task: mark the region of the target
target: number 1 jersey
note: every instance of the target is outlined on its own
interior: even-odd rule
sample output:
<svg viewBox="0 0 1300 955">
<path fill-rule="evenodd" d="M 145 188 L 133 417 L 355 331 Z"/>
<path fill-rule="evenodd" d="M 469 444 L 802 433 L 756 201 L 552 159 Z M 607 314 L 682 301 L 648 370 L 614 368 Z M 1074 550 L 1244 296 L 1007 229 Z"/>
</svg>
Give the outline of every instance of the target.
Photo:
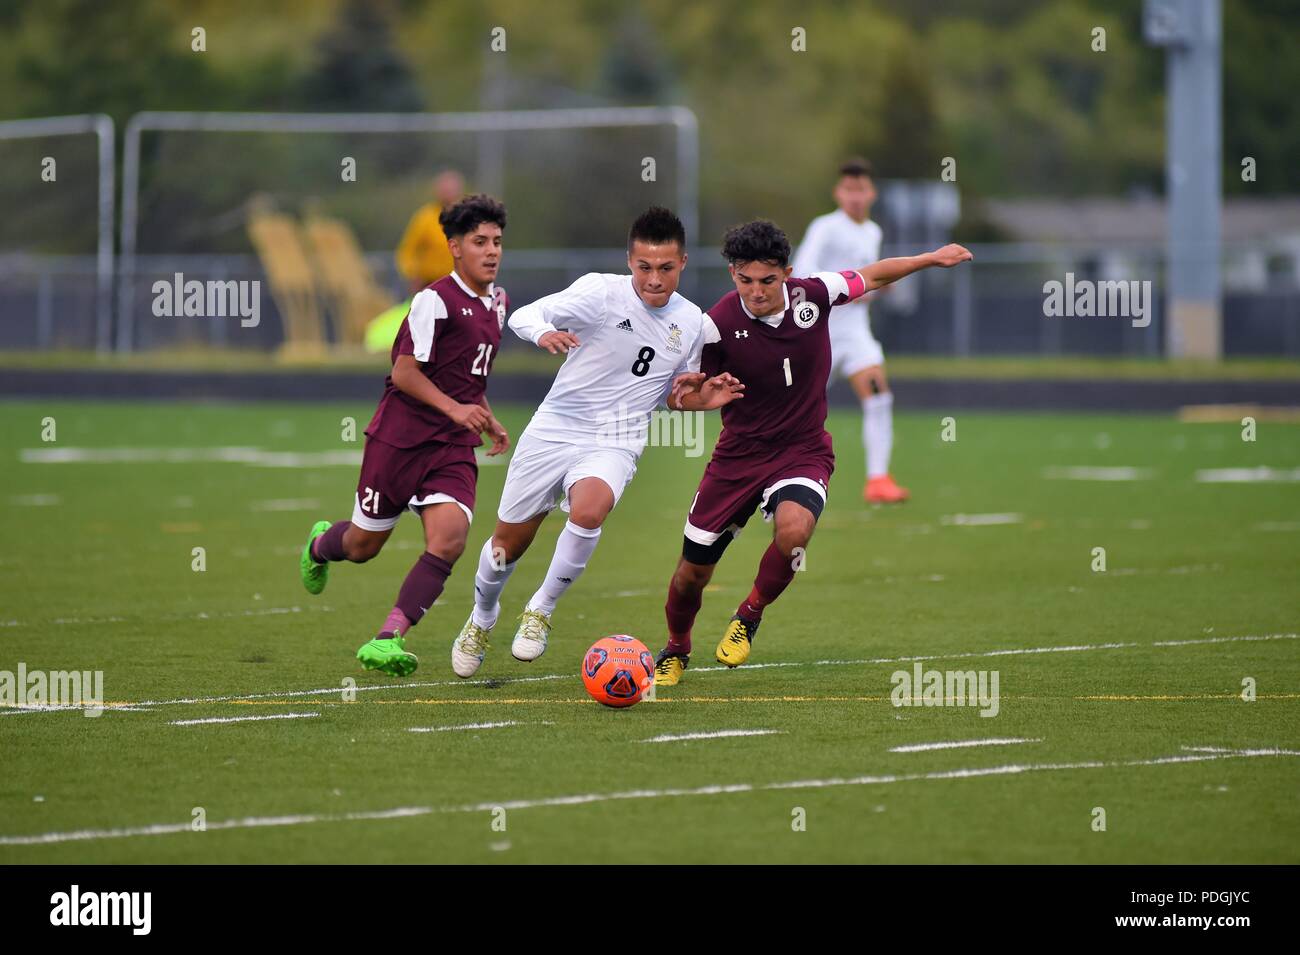
<svg viewBox="0 0 1300 955">
<path fill-rule="evenodd" d="M 790 278 L 784 283 L 785 311 L 761 318 L 751 315 L 736 291 L 730 292 L 707 311 L 711 322 L 699 369 L 710 377 L 727 371 L 746 385 L 743 397 L 722 407 L 723 430 L 716 447 L 725 453 L 781 445 L 813 445 L 822 442 L 827 411 L 826 391 L 832 360 L 828 321 L 831 308 L 851 301 L 865 292 L 865 280 L 856 271 L 818 273 L 810 278 Z"/>
</svg>

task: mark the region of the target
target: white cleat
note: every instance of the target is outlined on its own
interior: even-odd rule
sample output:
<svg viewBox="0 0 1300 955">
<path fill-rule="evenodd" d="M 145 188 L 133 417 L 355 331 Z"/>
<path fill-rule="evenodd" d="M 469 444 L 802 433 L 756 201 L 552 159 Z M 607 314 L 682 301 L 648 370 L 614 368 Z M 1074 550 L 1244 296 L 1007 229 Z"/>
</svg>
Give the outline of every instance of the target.
<svg viewBox="0 0 1300 955">
<path fill-rule="evenodd" d="M 549 616 L 538 611 L 525 609 L 520 616 L 520 623 L 512 644 L 511 651 L 514 657 L 523 662 L 532 662 L 541 656 L 546 650 L 548 637 L 551 627 Z"/>
<path fill-rule="evenodd" d="M 451 658 L 453 671 L 461 678 L 471 677 L 479 670 L 488 649 L 490 629 L 475 625 L 472 612 L 452 646 Z"/>
</svg>

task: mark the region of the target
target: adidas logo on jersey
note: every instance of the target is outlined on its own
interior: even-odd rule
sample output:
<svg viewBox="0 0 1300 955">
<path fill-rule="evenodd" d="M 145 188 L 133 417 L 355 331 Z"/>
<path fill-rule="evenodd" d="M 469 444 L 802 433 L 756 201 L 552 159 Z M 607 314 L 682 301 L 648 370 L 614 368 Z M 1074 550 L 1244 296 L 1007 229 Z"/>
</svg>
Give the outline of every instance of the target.
<svg viewBox="0 0 1300 955">
<path fill-rule="evenodd" d="M 626 318 L 616 326 L 617 328 L 628 332 L 634 332 L 630 319 Z"/>
</svg>

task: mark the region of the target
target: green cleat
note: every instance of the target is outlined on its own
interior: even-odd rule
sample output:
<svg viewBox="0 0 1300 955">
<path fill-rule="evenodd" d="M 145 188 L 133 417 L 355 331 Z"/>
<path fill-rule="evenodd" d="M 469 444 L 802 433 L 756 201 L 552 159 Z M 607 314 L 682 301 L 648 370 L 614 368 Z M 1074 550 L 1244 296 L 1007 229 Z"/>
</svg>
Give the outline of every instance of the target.
<svg viewBox="0 0 1300 955">
<path fill-rule="evenodd" d="M 363 645 L 357 652 L 357 658 L 365 669 L 376 669 L 395 677 L 406 677 L 418 668 L 418 659 L 416 655 L 405 650 L 403 638 L 398 634 L 391 637 L 378 637 Z"/>
<path fill-rule="evenodd" d="M 313 541 L 327 531 L 331 525 L 329 521 L 318 521 L 312 528 L 300 559 L 300 571 L 303 584 L 307 591 L 312 594 L 319 594 L 324 590 L 328 577 L 328 563 L 318 563 L 311 557 L 311 548 Z"/>
</svg>

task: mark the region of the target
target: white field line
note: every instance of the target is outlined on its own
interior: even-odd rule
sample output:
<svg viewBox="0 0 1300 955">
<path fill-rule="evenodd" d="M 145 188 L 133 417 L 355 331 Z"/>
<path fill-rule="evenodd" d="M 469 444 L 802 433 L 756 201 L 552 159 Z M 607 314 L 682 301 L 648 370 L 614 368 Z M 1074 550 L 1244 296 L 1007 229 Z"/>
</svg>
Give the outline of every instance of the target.
<svg viewBox="0 0 1300 955">
<path fill-rule="evenodd" d="M 40 627 L 47 624 L 60 625 L 79 625 L 150 621 L 189 620 L 210 620 L 234 617 L 252 617 L 304 613 L 333 612 L 333 608 L 328 606 L 312 606 L 305 608 L 297 606 L 214 612 L 210 613 L 205 611 L 183 614 L 169 613 L 156 616 L 135 616 L 129 617 L 113 616 L 96 618 L 90 617 L 56 618 L 50 621 L 33 622 L 9 621 L 0 624 L 0 626 Z M 301 548 L 296 548 L 295 553 L 301 553 Z"/>
<path fill-rule="evenodd" d="M 1150 644 L 1131 642 L 1012 649 L 869 659 L 798 661 L 746 664 L 743 669 L 827 666 L 875 665 L 1036 654 L 1137 648 L 1142 646 L 1169 647 L 1225 643 L 1300 639 L 1300 633 L 1249 635 L 1170 641 L 1160 641 Z M 276 699 L 341 694 L 345 688 L 341 686 L 314 689 L 155 700 L 134 701 L 126 705 L 135 707 L 203 704 L 265 699 Z M 569 679 L 572 674 L 563 673 L 534 676 L 495 679 L 439 681 L 381 684 L 349 688 L 357 692 L 375 692 L 453 686 L 503 686 L 524 683 Z M 728 672 L 731 668 L 720 665 L 693 669 L 691 673 L 713 673 Z M 0 716 L 15 715 L 17 711 L 0 711 Z"/>
<path fill-rule="evenodd" d="M 309 712 L 305 713 L 292 713 L 255 716 L 225 717 L 170 721 L 169 725 L 182 726 L 205 724 L 232 723 L 255 721 L 278 720 L 309 718 L 321 716 L 318 712 Z"/>
<path fill-rule="evenodd" d="M 681 734 L 666 734 L 638 741 L 644 743 L 657 743 L 732 737 L 748 737 L 780 734 L 785 731 L 769 729 L 737 729 L 708 732 L 700 732 Z"/>
<path fill-rule="evenodd" d="M 1022 523 L 1024 519 L 1023 515 L 1018 513 L 988 513 L 986 514 L 963 514 L 945 515 L 940 517 L 940 524 L 947 526 L 990 526 Z"/>
<path fill-rule="evenodd" d="M 592 793 L 485 802 L 461 805 L 400 807 L 386 810 L 335 814 L 310 814 L 234 819 L 207 823 L 207 831 L 290 826 L 317 823 L 380 820 L 437 814 L 489 812 L 499 808 L 509 810 L 584 805 L 614 801 L 671 798 L 854 786 L 885 785 L 903 782 L 936 781 L 1034 773 L 1173 765 L 1225 759 L 1272 757 L 1300 757 L 1300 750 L 1259 748 L 1108 762 L 1096 761 L 1050 764 L 1022 764 L 958 769 L 920 773 L 799 780 L 768 783 L 715 784 L 691 788 L 642 789 L 617 792 Z M 33 845 L 188 833 L 192 831 L 191 821 L 109 829 L 95 829 L 0 836 L 0 845 Z"/>
<path fill-rule="evenodd" d="M 1198 470 L 1195 475 L 1195 481 L 1202 483 L 1288 483 L 1300 482 L 1300 468 L 1289 469 L 1278 469 L 1262 466 L 1254 468 L 1231 468 Z"/>
<path fill-rule="evenodd" d="M 542 721 L 538 723 L 532 723 L 524 721 L 501 721 L 451 725 L 432 727 L 410 727 L 407 732 L 420 733 L 490 729 L 528 725 L 554 725 L 554 721 Z"/>
<path fill-rule="evenodd" d="M 255 512 L 297 512 L 321 509 L 321 501 L 314 499 L 270 499 L 251 502 L 250 509 Z"/>
<path fill-rule="evenodd" d="M 19 462 L 28 464 L 95 463 L 155 463 L 162 464 L 229 463 L 266 467 L 307 468 L 330 466 L 355 466 L 360 464 L 363 454 L 362 450 L 340 450 L 316 452 L 271 452 L 257 447 L 239 446 L 190 448 L 124 447 L 88 448 L 83 447 L 29 448 L 19 450 Z"/>
<path fill-rule="evenodd" d="M 1043 742 L 1042 738 L 992 738 L 988 739 L 914 744 L 892 747 L 888 751 L 892 753 L 906 753 L 985 746 L 993 746 Z"/>
<path fill-rule="evenodd" d="M 1111 467 L 1077 466 L 1046 467 L 1042 472 L 1042 477 L 1051 480 L 1110 481 L 1130 481 L 1149 480 L 1155 473 L 1152 468 L 1119 466 Z"/>
<path fill-rule="evenodd" d="M 61 504 L 61 497 L 56 494 L 32 494 L 30 495 L 23 495 L 11 496 L 9 500 L 12 506 L 57 506 Z"/>
<path fill-rule="evenodd" d="M 219 446 L 182 448 L 140 447 L 101 447 L 24 448 L 19 451 L 19 462 L 26 464 L 60 464 L 71 463 L 86 464 L 145 463 L 168 464 L 227 463 L 251 466 L 283 468 L 309 468 L 335 466 L 357 466 L 362 462 L 362 450 L 339 450 L 308 452 L 271 451 L 251 446 Z M 496 466 L 506 463 L 501 457 L 488 457 L 482 453 L 475 453 L 479 466 Z"/>
</svg>

